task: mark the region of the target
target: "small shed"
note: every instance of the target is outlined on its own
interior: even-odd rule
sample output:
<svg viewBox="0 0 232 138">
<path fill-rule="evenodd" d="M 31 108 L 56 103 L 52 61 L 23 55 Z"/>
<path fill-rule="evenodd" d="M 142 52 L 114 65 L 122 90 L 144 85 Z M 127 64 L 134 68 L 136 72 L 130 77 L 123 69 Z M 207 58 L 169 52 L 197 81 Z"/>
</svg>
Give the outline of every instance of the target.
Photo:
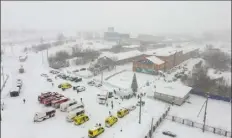
<svg viewBox="0 0 232 138">
<path fill-rule="evenodd" d="M 164 101 L 170 103 L 172 103 L 178 105 L 182 105 L 186 100 L 189 96 L 190 92 L 192 88 L 184 85 L 179 82 L 169 83 L 160 82 L 156 82 L 152 84 L 148 90 L 147 96 Z"/>
</svg>

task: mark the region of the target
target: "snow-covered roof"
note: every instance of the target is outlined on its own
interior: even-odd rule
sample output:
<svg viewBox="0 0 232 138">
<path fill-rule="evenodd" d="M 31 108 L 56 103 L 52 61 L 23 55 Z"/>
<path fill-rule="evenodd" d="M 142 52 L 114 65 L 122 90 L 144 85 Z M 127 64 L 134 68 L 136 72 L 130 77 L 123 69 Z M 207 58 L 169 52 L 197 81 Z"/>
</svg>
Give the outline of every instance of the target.
<svg viewBox="0 0 232 138">
<path fill-rule="evenodd" d="M 141 46 L 138 45 L 127 45 L 122 47 L 126 48 L 137 48 Z"/>
<path fill-rule="evenodd" d="M 176 97 L 181 98 L 182 98 L 188 94 L 192 88 L 184 85 L 179 82 L 168 83 L 157 81 L 155 82 L 151 85 L 152 86 L 146 88 L 146 90 L 148 94 L 149 95 L 153 96 L 154 94 L 154 92 L 163 94 Z M 155 88 L 154 89 L 154 84 L 157 87 Z"/>
<path fill-rule="evenodd" d="M 149 56 L 151 57 L 146 57 L 147 59 L 158 65 L 163 64 L 165 62 L 159 58 L 155 56 Z"/>
<path fill-rule="evenodd" d="M 103 57 L 107 57 L 112 59 L 115 58 L 118 60 L 121 60 L 137 56 L 144 54 L 143 53 L 137 50 L 133 50 L 131 51 L 118 53 L 116 54 L 117 53 L 107 52 L 103 52 L 99 57 L 99 58 Z"/>
<path fill-rule="evenodd" d="M 175 54 L 175 52 L 181 52 L 182 50 L 183 54 L 184 54 L 194 50 L 198 49 L 198 47 L 194 47 L 186 46 L 184 47 L 179 47 L 181 48 L 175 47 L 170 47 L 160 48 L 146 52 L 145 54 L 149 55 L 162 56 L 169 56 Z"/>
</svg>

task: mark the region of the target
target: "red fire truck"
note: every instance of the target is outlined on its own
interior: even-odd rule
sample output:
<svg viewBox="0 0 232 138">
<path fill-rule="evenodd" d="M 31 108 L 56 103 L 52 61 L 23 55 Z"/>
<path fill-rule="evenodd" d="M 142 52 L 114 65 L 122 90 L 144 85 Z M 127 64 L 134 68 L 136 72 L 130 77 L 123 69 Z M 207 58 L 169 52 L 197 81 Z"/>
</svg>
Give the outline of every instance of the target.
<svg viewBox="0 0 232 138">
<path fill-rule="evenodd" d="M 40 103 L 44 103 L 44 99 L 45 100 L 48 98 L 53 96 L 54 97 L 64 97 L 64 96 L 56 92 L 54 92 L 50 93 L 52 92 L 42 95 L 38 96 L 38 99 Z"/>
<path fill-rule="evenodd" d="M 57 100 L 53 100 L 51 103 L 52 107 L 56 108 L 60 108 L 60 104 L 61 104 L 68 101 L 69 99 L 70 98 L 62 97 L 61 98 Z"/>
</svg>

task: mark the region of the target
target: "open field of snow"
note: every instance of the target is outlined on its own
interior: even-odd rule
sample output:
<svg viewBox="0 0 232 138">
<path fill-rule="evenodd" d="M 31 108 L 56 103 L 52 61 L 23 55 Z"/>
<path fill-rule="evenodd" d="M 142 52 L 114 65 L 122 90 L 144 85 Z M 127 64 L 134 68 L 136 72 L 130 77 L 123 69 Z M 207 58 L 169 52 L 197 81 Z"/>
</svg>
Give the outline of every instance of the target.
<svg viewBox="0 0 232 138">
<path fill-rule="evenodd" d="M 153 135 L 153 138 L 170 138 L 170 136 L 163 135 L 162 132 L 165 131 L 170 131 L 175 134 L 176 134 L 176 137 L 181 138 L 225 138 L 225 136 L 222 136 L 214 134 L 210 132 L 207 132 L 203 133 L 202 130 L 197 128 L 191 127 L 174 122 L 173 122 L 169 120 L 165 120 L 164 122 L 160 124 L 160 125 Z"/>
<path fill-rule="evenodd" d="M 230 131 L 231 129 L 231 103 L 226 102 L 222 101 L 215 100 L 209 99 L 208 104 L 207 115 L 206 124 L 210 126 L 222 128 L 222 129 Z M 203 113 L 204 109 L 201 113 L 198 118 L 197 116 L 200 111 L 201 108 L 206 99 L 202 97 L 194 95 L 190 95 L 190 98 L 187 100 L 191 103 L 186 103 L 181 106 L 173 106 L 172 109 L 169 114 L 172 115 L 180 117 L 185 119 L 189 119 L 196 122 L 203 123 L 204 111 Z"/>
<path fill-rule="evenodd" d="M 107 82 L 114 84 L 122 88 L 129 89 L 127 88 L 131 88 L 131 85 L 134 73 L 136 74 L 137 79 L 138 87 L 141 87 L 145 85 L 147 81 L 154 80 L 154 76 L 146 74 L 134 72 L 132 71 L 128 71 L 121 73 L 109 79 Z"/>
</svg>

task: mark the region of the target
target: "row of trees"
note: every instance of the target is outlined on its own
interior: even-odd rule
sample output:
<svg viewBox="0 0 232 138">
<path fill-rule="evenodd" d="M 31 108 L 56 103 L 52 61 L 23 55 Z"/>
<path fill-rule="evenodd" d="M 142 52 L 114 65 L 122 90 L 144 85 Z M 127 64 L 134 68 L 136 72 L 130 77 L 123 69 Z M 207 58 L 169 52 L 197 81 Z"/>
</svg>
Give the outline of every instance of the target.
<svg viewBox="0 0 232 138">
<path fill-rule="evenodd" d="M 201 64 L 203 63 L 201 62 L 197 64 L 196 64 L 193 69 L 192 71 L 192 75 L 186 77 L 186 79 L 182 79 L 183 82 L 190 86 L 194 88 L 198 88 L 215 95 L 218 95 L 227 97 L 231 97 L 231 87 L 226 81 L 223 77 L 221 77 L 217 79 L 211 79 L 208 75 L 208 71 L 209 67 L 205 65 Z"/>
<path fill-rule="evenodd" d="M 206 48 L 202 54 L 203 59 L 205 60 L 209 67 L 217 70 L 224 71 L 228 71 L 230 70 L 231 60 L 231 56 L 228 54 L 224 52 L 219 49 L 213 48 L 213 45 L 207 45 Z"/>
<path fill-rule="evenodd" d="M 78 48 L 73 48 L 72 50 L 72 54 L 70 54 L 66 51 L 63 50 L 63 51 L 56 52 L 54 56 L 49 57 L 49 64 L 51 64 L 55 62 L 64 62 L 68 60 L 69 59 L 77 57 L 81 58 L 82 62 L 80 62 L 84 64 L 91 61 L 92 60 L 97 59 L 95 58 L 99 57 L 100 53 L 97 51 L 91 50 L 93 49 L 88 49 L 82 50 Z"/>
</svg>

